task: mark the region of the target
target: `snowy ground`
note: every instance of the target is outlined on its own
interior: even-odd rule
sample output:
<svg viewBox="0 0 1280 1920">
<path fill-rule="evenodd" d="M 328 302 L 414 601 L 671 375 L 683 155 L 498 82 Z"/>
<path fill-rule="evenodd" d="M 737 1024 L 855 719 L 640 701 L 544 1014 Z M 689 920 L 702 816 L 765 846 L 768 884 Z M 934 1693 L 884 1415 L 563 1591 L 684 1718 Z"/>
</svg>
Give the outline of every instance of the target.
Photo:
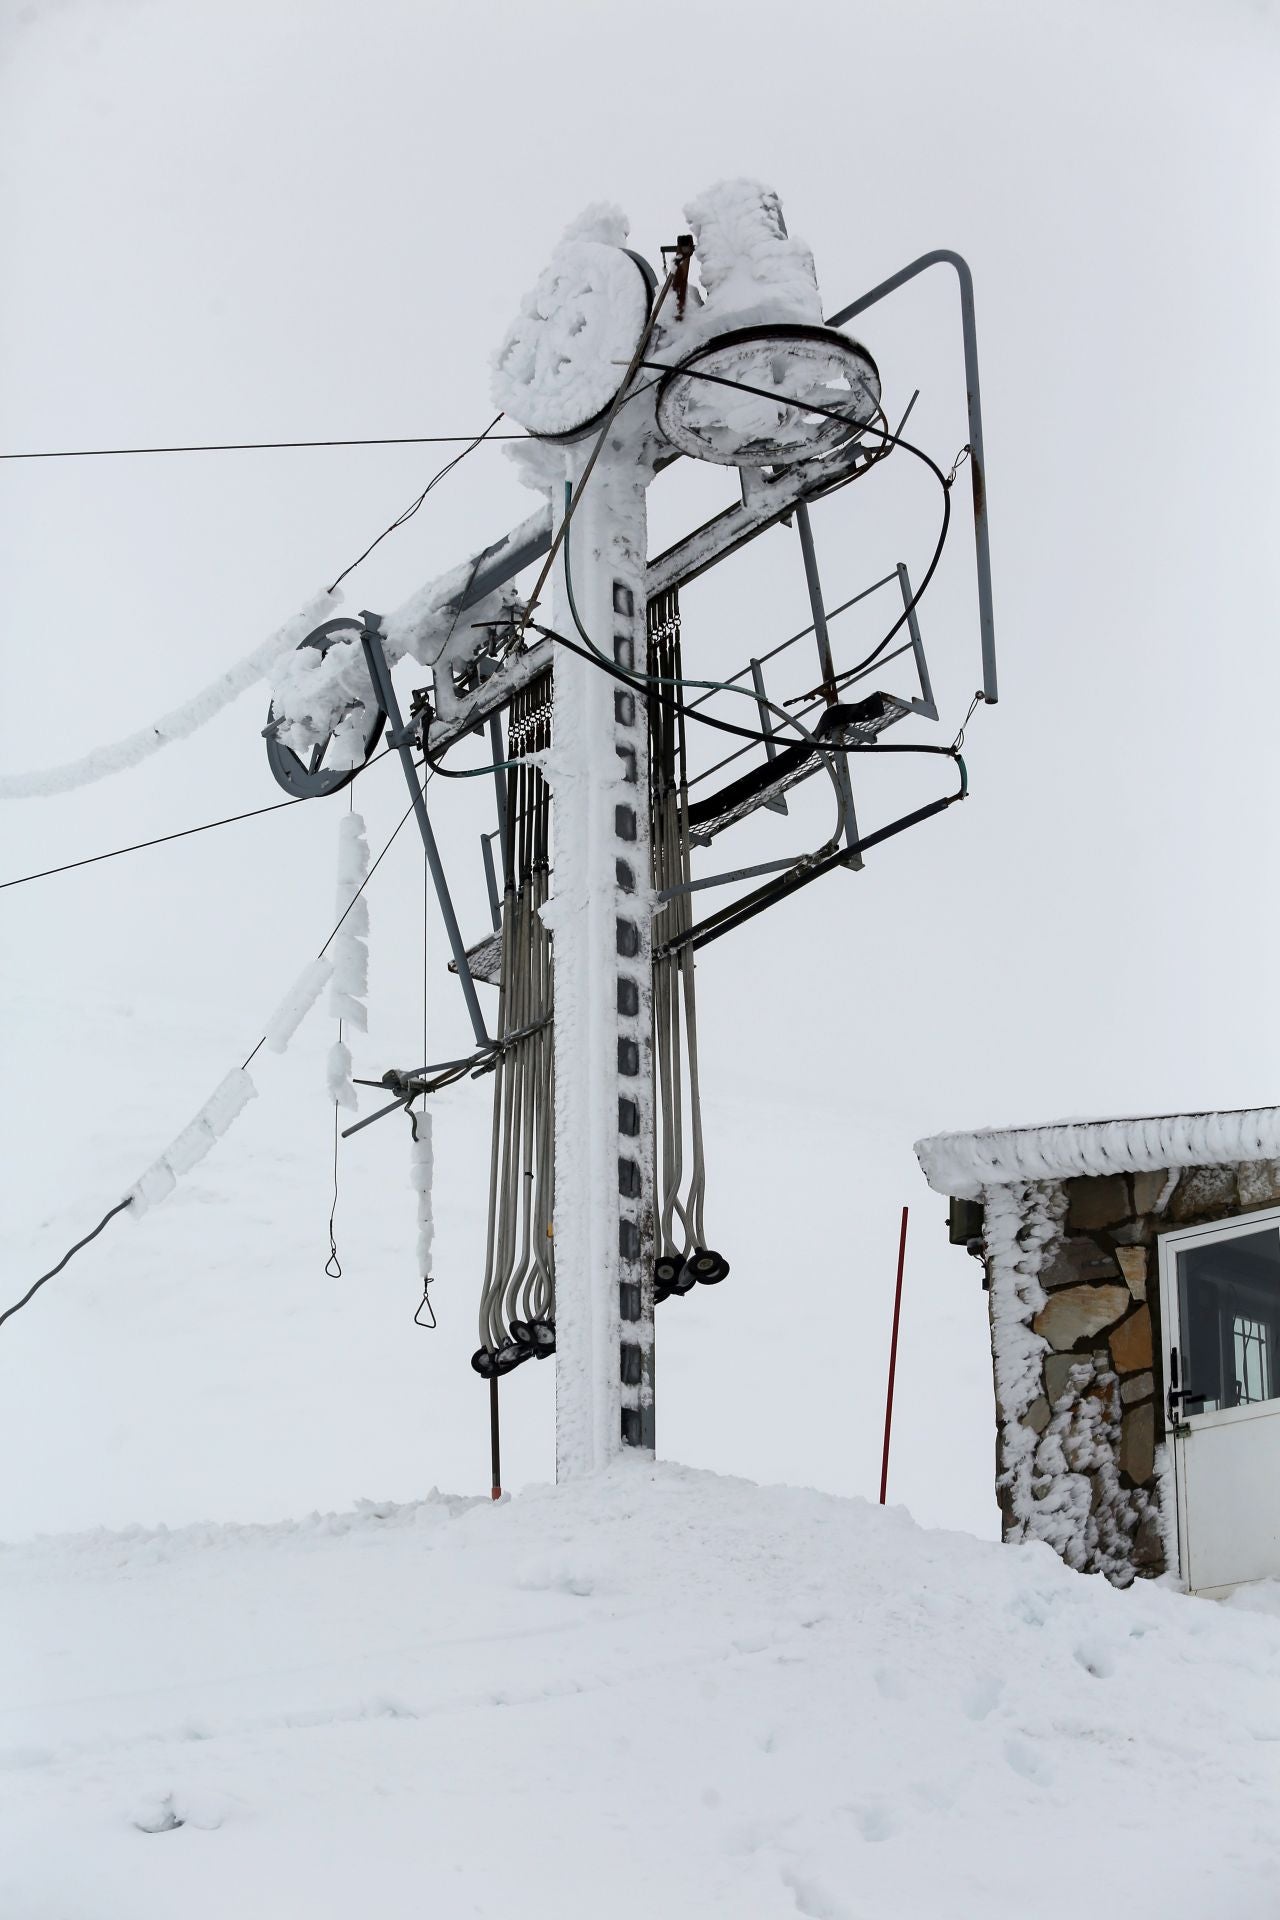
<svg viewBox="0 0 1280 1920">
<path fill-rule="evenodd" d="M 812 1916 L 819 1920 L 1076 1916 L 1098 1906 L 1137 1918 L 1176 1909 L 1248 1920 L 1275 1913 L 1280 1850 L 1280 1620 L 1144 1587 L 1124 1595 L 1067 1571 L 1044 1548 L 1012 1549 L 916 1527 L 900 1510 L 630 1461 L 603 1479 L 490 1504 L 440 1498 L 276 1525 L 82 1534 L 6 1549 L 0 1559 L 0 1910 L 11 1920 L 299 1920 L 343 1916 Z"/>
</svg>

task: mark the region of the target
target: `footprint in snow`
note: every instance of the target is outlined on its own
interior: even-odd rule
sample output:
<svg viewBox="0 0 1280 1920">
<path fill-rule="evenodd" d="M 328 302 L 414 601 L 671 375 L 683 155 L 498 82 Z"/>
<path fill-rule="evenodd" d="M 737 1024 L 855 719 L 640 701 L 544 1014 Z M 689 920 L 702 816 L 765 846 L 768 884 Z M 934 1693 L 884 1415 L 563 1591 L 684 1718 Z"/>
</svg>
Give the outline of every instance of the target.
<svg viewBox="0 0 1280 1920">
<path fill-rule="evenodd" d="M 135 1803 L 129 1820 L 137 1831 L 148 1834 L 167 1833 L 186 1827 L 212 1832 L 222 1825 L 227 1813 L 227 1805 L 218 1795 L 205 1792 L 175 1795 L 172 1791 L 143 1794 Z"/>
<path fill-rule="evenodd" d="M 1011 1738 L 1005 1741 L 1004 1756 L 1010 1769 L 1032 1783 L 1044 1786 L 1052 1784 L 1052 1771 L 1045 1759 L 1023 1740 Z"/>
<path fill-rule="evenodd" d="M 879 1666 L 874 1673 L 874 1682 L 882 1697 L 892 1700 L 902 1700 L 907 1695 L 905 1682 L 899 1670 Z"/>
<path fill-rule="evenodd" d="M 880 1803 L 851 1808 L 854 1820 L 863 1839 L 869 1842 L 880 1842 L 890 1838 L 900 1830 L 901 1820 L 892 1809 Z"/>
<path fill-rule="evenodd" d="M 1072 1652 L 1076 1662 L 1084 1671 L 1097 1678 L 1108 1678 L 1115 1672 L 1116 1662 L 1112 1649 L 1098 1641 L 1077 1645 Z"/>
<path fill-rule="evenodd" d="M 164 1795 L 148 1801 L 136 1811 L 132 1823 L 136 1830 L 149 1834 L 168 1832 L 182 1827 L 185 1823 L 176 1813 L 171 1795 Z"/>
<path fill-rule="evenodd" d="M 992 1674 L 982 1674 L 975 1677 L 967 1689 L 962 1700 L 962 1707 L 966 1716 L 976 1722 L 984 1720 L 1000 1702 L 1004 1689 L 1004 1682 L 999 1676 Z"/>
</svg>

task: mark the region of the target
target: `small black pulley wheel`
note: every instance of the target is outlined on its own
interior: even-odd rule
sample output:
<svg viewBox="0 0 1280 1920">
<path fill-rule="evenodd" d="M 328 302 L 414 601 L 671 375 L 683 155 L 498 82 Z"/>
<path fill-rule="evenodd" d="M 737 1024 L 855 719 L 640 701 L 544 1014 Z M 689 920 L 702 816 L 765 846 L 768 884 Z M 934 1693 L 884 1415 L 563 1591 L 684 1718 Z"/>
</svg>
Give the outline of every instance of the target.
<svg viewBox="0 0 1280 1920">
<path fill-rule="evenodd" d="M 556 1351 L 556 1331 L 554 1321 L 535 1318 L 530 1324 L 536 1358 L 542 1359 Z"/>
<path fill-rule="evenodd" d="M 712 1285 L 723 1281 L 730 1271 L 729 1263 L 717 1252 L 711 1249 L 693 1248 L 687 1257 L 681 1278 L 683 1282 L 687 1278 L 689 1286 L 696 1283 Z"/>
<path fill-rule="evenodd" d="M 264 730 L 268 763 L 275 780 L 293 798 L 323 797 L 347 786 L 372 756 L 382 735 L 387 716 L 380 705 L 367 707 L 363 744 L 363 757 L 358 765 L 349 767 L 325 767 L 323 763 L 333 735 L 319 742 L 306 760 L 281 742 L 276 731 L 277 721 L 273 706 L 269 709 L 267 726 Z M 360 635 L 364 630 L 362 622 L 348 618 L 338 618 L 324 623 L 309 634 L 298 644 L 302 647 L 314 647 L 323 655 L 341 636 Z"/>
</svg>

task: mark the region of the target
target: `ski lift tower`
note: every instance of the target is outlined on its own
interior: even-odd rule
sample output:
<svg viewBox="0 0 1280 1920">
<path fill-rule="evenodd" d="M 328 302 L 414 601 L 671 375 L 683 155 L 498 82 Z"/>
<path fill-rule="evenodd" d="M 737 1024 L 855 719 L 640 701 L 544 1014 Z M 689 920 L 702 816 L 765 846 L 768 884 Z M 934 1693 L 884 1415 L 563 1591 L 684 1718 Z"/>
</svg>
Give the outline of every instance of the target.
<svg viewBox="0 0 1280 1920">
<path fill-rule="evenodd" d="M 697 230 L 703 299 L 689 296 L 694 236 L 682 236 L 668 253 L 661 285 L 648 264 L 625 248 L 626 227 L 613 211 L 591 214 L 567 237 L 512 328 L 498 358 L 498 395 L 507 413 L 562 453 L 562 474 L 551 460 L 553 626 L 586 647 L 554 655 L 554 747 L 546 773 L 553 795 L 555 884 L 544 918 L 552 933 L 555 1054 L 556 1429 L 558 1477 L 599 1468 L 623 1445 L 651 1449 L 655 1443 L 654 1242 L 655 1108 L 649 704 L 638 691 L 602 671 L 593 647 L 626 676 L 647 674 L 647 488 L 673 449 L 749 469 L 812 455 L 869 424 L 879 395 L 874 366 L 856 345 L 825 327 L 808 248 L 788 237 L 776 197 L 742 182 L 687 210 Z M 842 403 L 843 425 L 742 390 L 764 379 L 774 391 Z M 678 377 L 657 405 L 627 405 L 650 384 L 646 364 L 691 367 L 703 377 Z"/>
<path fill-rule="evenodd" d="M 842 327 L 933 264 L 954 267 L 961 293 L 982 668 L 981 701 L 997 698 L 972 282 L 958 254 L 927 254 L 825 322 L 810 250 L 788 234 L 776 194 L 743 180 L 715 188 L 684 209 L 690 230 L 664 249 L 662 275 L 626 246 L 627 224 L 616 208 L 593 206 L 569 229 L 509 330 L 495 361 L 495 400 L 530 436 L 515 455 L 546 508 L 420 592 L 390 617 L 328 622 L 303 644 L 318 649 L 277 685 L 267 745 L 274 774 L 291 793 L 331 792 L 371 756 L 383 723 L 402 760 L 478 1049 L 473 1058 L 384 1076 L 403 1108 L 480 1064 L 495 1080 L 488 1251 L 474 1369 L 489 1380 L 496 1437 L 497 1379 L 526 1360 L 555 1354 L 557 1477 L 593 1472 L 624 1448 L 655 1447 L 655 1304 L 729 1272 L 706 1238 L 693 953 L 827 872 L 860 868 L 870 848 L 942 812 L 968 791 L 960 745 L 881 744 L 885 730 L 912 716 L 938 721 L 917 610 L 943 548 L 953 478 L 917 447 L 887 425 L 876 362 Z M 915 586 L 901 562 L 844 607 L 887 589 L 901 600 L 888 632 L 865 661 L 840 669 L 822 591 L 810 504 L 838 494 L 901 447 L 931 469 L 949 499 L 933 561 Z M 722 682 L 683 678 L 678 592 L 773 526 L 797 530 L 813 624 Z M 414 754 L 434 768 L 455 744 L 488 728 L 499 824 L 483 841 L 494 932 L 468 948 L 457 925 Z M 830 780 L 837 827 L 820 848 L 693 878 L 690 856 L 763 806 L 785 814 L 789 788 L 815 775 Z M 736 469 L 742 499 L 656 556 L 648 554 L 646 492 L 662 469 L 684 456 Z M 851 771 L 858 755 L 887 751 L 950 756 L 960 786 L 867 833 L 859 830 Z M 719 767 L 690 776 L 684 733 L 693 719 L 735 736 L 731 779 L 690 797 Z M 763 667 L 812 634 L 819 684 L 779 705 L 767 695 Z M 390 670 L 406 654 L 432 670 L 403 720 Z M 859 681 L 898 660 L 915 689 L 856 697 Z M 695 921 L 701 889 L 760 883 Z M 475 981 L 499 986 L 498 1016 L 491 1034 Z"/>
</svg>

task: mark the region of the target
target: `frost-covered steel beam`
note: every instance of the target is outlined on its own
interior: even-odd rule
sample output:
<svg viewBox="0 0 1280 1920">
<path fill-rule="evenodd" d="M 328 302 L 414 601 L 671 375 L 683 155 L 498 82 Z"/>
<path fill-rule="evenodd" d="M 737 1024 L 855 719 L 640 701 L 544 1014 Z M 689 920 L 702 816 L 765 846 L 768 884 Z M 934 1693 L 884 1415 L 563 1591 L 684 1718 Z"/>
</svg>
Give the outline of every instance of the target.
<svg viewBox="0 0 1280 1920">
<path fill-rule="evenodd" d="M 870 464 L 867 451 L 860 449 L 842 462 L 805 463 L 777 480 L 754 485 L 748 499 L 717 515 L 648 563 L 644 589 L 650 598 L 667 589 L 687 584 L 795 510 L 800 501 L 827 493 L 853 479 Z M 501 662 L 488 679 L 451 714 L 442 716 L 432 729 L 430 745 L 434 754 L 444 750 L 509 703 L 513 696 L 550 663 L 554 642 L 543 640 Z M 487 551 L 492 557 L 465 598 L 456 603 L 461 613 L 506 583 L 525 566 L 550 550 L 550 524 L 532 534 L 530 522 Z M 448 671 L 443 660 L 437 671 Z"/>
<path fill-rule="evenodd" d="M 555 1015 L 555 1206 L 557 1369 L 557 1478 L 566 1479 L 597 1470 L 624 1447 L 654 1447 L 653 1231 L 654 1147 L 648 714 L 643 700 L 581 657 L 561 648 L 555 653 L 553 747 L 545 772 L 552 785 L 554 892 L 544 916 L 552 930 Z M 584 627 L 627 672 L 645 670 L 645 501 L 630 459 L 604 457 L 572 518 L 569 547 L 575 603 Z M 563 556 L 556 569 L 555 625 L 572 632 Z"/>
<path fill-rule="evenodd" d="M 875 450 L 858 447 L 842 459 L 799 463 L 778 478 L 753 485 L 747 497 L 708 521 L 649 562 L 646 585 L 650 597 L 687 584 L 795 510 L 800 502 L 835 490 L 865 471 Z"/>
<path fill-rule="evenodd" d="M 541 638 L 526 651 L 511 656 L 502 662 L 466 702 L 454 718 L 436 721 L 431 730 L 429 743 L 433 757 L 438 755 L 494 715 L 505 709 L 517 693 L 530 683 L 552 663 L 553 642 Z"/>
</svg>

